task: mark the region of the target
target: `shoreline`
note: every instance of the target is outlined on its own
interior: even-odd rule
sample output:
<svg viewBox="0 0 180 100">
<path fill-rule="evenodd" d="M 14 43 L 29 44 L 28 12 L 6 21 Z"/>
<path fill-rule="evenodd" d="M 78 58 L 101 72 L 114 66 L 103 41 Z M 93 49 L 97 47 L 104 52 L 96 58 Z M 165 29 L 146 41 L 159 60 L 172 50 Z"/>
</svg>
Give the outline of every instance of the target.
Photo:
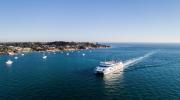
<svg viewBox="0 0 180 100">
<path fill-rule="evenodd" d="M 87 50 L 91 50 L 101 48 L 110 48 L 110 46 L 102 44 L 97 43 L 83 42 L 68 42 L 60 41 L 57 41 L 53 42 L 14 42 L 0 43 L 0 55 L 6 54 L 13 55 L 20 53 L 37 52 L 59 52 L 70 51 Z"/>
</svg>

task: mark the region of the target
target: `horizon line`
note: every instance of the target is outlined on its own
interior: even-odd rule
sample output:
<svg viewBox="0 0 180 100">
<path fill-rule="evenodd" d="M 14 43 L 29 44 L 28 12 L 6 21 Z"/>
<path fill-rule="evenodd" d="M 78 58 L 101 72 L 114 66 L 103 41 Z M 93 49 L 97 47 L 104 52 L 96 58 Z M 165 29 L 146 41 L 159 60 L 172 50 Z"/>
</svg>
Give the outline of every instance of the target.
<svg viewBox="0 0 180 100">
<path fill-rule="evenodd" d="M 123 41 L 117 42 L 111 41 L 113 42 L 107 41 L 109 42 L 105 41 L 67 41 L 59 40 L 55 40 L 53 41 L 0 41 L 0 43 L 14 43 L 27 42 L 83 42 L 96 43 L 125 43 L 138 44 L 180 44 L 180 42 L 162 42 L 164 41 L 160 42 L 142 42 L 144 41 L 140 42 L 127 42 Z"/>
</svg>

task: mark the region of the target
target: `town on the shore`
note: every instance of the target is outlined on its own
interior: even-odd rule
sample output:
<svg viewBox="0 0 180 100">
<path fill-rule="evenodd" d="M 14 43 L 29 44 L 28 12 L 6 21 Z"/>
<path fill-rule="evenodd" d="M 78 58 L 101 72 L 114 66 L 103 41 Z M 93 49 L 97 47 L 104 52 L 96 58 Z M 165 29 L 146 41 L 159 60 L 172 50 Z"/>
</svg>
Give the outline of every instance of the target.
<svg viewBox="0 0 180 100">
<path fill-rule="evenodd" d="M 6 42 L 6 43 L 4 42 L 0 43 L 0 54 L 6 54 L 13 55 L 17 53 L 25 52 L 40 51 L 40 52 L 43 51 L 51 52 L 62 51 L 69 51 L 80 50 L 87 49 L 104 48 L 109 48 L 110 46 L 105 45 L 97 43 L 83 42 L 68 42 L 60 41 L 57 41 L 53 42 Z"/>
</svg>

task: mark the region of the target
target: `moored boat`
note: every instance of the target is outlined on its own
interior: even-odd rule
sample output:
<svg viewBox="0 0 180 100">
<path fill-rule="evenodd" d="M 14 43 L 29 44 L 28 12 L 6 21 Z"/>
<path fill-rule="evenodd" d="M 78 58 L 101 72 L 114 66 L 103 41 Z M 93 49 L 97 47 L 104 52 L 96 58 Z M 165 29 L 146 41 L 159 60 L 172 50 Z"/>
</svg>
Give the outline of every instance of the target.
<svg viewBox="0 0 180 100">
<path fill-rule="evenodd" d="M 13 62 L 14 61 L 8 60 L 6 63 L 7 65 L 11 65 Z"/>
<path fill-rule="evenodd" d="M 43 56 L 43 59 L 47 59 L 47 56 Z"/>
</svg>

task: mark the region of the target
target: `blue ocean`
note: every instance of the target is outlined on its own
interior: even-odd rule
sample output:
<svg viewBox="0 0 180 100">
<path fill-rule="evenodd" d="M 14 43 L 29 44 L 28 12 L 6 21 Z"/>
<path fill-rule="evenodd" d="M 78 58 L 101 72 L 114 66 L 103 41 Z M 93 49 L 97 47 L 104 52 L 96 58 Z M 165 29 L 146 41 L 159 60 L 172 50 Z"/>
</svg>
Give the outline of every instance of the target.
<svg viewBox="0 0 180 100">
<path fill-rule="evenodd" d="M 38 52 L 26 53 L 23 57 L 21 54 L 17 55 L 19 59 L 14 59 L 14 56 L 10 56 L 6 55 L 0 56 L 0 100 L 179 100 L 180 98 L 180 44 L 161 44 L 131 43 L 113 43 L 109 44 L 106 44 L 111 46 L 111 48 L 88 50 L 73 51 L 66 52 L 46 53 L 48 59 L 42 59 L 43 53 Z M 122 61 L 125 65 L 124 70 L 118 72 L 103 76 L 96 76 L 94 73 L 94 68 L 99 65 L 99 61 L 107 61 L 110 60 L 115 60 Z M 9 59 L 13 60 L 13 65 L 8 65 L 7 66 L 5 62 Z M 82 55 L 84 52 L 85 56 Z"/>
</svg>

